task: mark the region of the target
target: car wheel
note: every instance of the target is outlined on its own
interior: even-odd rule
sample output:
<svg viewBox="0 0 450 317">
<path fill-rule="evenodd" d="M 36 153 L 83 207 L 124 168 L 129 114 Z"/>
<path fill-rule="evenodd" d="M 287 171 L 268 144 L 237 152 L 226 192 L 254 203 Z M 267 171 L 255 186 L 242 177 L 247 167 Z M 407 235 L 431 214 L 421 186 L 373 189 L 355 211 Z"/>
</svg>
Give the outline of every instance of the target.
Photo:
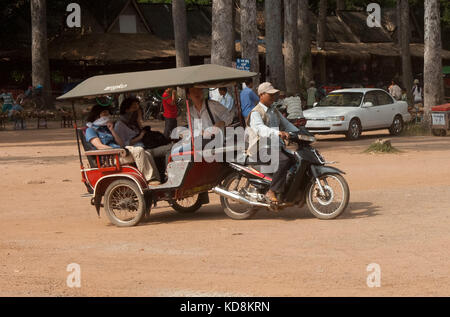
<svg viewBox="0 0 450 317">
<path fill-rule="evenodd" d="M 397 136 L 398 135 L 403 131 L 404 124 L 403 123 L 402 117 L 399 115 L 395 116 L 395 117 L 391 126 L 389 129 L 390 134 L 393 135 Z"/>
<path fill-rule="evenodd" d="M 360 137 L 362 130 L 361 124 L 360 123 L 358 119 L 352 119 L 349 124 L 349 128 L 347 133 L 346 135 L 348 140 L 356 140 Z"/>
</svg>

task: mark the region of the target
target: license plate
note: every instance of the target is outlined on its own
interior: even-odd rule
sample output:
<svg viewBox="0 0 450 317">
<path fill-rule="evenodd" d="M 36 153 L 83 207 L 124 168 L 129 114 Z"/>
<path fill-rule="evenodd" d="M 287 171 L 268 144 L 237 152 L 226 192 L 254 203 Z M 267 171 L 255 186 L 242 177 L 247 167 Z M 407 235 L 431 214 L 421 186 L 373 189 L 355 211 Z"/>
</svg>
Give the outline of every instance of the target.
<svg viewBox="0 0 450 317">
<path fill-rule="evenodd" d="M 445 114 L 432 113 L 432 124 L 435 125 L 445 125 Z"/>
</svg>

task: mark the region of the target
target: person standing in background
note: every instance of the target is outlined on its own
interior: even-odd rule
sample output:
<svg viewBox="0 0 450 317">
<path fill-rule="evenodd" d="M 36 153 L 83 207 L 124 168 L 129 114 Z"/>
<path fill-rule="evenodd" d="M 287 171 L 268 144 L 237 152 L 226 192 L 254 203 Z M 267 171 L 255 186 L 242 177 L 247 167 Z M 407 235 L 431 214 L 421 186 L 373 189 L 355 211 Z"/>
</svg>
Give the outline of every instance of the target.
<svg viewBox="0 0 450 317">
<path fill-rule="evenodd" d="M 170 140 L 170 136 L 172 131 L 177 127 L 177 122 L 178 110 L 176 104 L 176 89 L 172 87 L 166 89 L 162 96 L 162 100 L 164 112 L 163 114 L 165 122 L 164 136 Z"/>
<path fill-rule="evenodd" d="M 243 89 L 240 94 L 240 98 L 242 114 L 245 119 L 251 111 L 255 106 L 255 105 L 259 103 L 259 98 L 256 93 L 252 90 L 253 86 L 253 81 L 250 77 L 250 79 L 246 79 L 245 82 L 246 88 Z"/>
<path fill-rule="evenodd" d="M 310 81 L 310 86 L 307 90 L 307 99 L 306 108 L 310 108 L 313 107 L 313 106 L 316 101 L 316 94 L 317 90 L 315 87 L 315 83 L 314 81 Z"/>
<path fill-rule="evenodd" d="M 234 100 L 230 94 L 229 95 L 228 91 L 226 87 L 220 87 L 219 90 L 220 97 L 218 101 L 225 107 L 227 108 L 230 113 L 233 117 L 233 119 L 236 114 L 236 113 L 234 105 Z"/>
</svg>

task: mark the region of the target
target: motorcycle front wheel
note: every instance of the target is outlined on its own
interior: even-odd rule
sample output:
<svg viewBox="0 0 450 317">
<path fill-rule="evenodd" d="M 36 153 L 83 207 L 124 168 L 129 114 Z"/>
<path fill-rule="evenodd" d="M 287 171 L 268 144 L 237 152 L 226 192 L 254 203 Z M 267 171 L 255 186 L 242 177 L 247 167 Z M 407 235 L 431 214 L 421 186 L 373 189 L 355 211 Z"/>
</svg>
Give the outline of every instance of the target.
<svg viewBox="0 0 450 317">
<path fill-rule="evenodd" d="M 306 190 L 306 200 L 308 208 L 314 216 L 320 219 L 334 219 L 343 213 L 347 207 L 349 201 L 350 193 L 348 185 L 344 177 L 338 174 L 324 174 L 318 178 L 321 185 L 325 193 L 321 193 L 319 186 L 315 180 L 309 184 Z"/>
</svg>

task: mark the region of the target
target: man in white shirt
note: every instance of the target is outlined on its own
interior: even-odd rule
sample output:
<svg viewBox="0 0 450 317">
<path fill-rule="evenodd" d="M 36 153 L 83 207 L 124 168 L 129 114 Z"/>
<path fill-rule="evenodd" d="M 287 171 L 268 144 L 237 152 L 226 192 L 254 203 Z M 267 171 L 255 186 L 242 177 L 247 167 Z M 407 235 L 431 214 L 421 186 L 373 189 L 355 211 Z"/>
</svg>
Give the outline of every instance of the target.
<svg viewBox="0 0 450 317">
<path fill-rule="evenodd" d="M 279 129 L 269 126 L 269 118 L 266 113 L 273 103 L 275 99 L 275 95 L 280 91 L 273 87 L 271 83 L 266 82 L 259 85 L 258 90 L 260 101 L 253 109 L 247 118 L 248 124 L 259 137 L 264 138 L 279 137 L 286 141 L 289 137 L 289 134 L 284 131 L 279 131 Z M 277 171 L 273 175 L 270 188 L 265 197 L 272 203 L 276 204 L 278 201 L 276 194 L 283 191 L 286 180 L 287 173 L 292 163 L 292 159 L 283 152 L 279 151 L 279 166 Z"/>
<path fill-rule="evenodd" d="M 191 119 L 191 123 L 187 117 L 188 124 L 193 124 L 194 137 L 204 135 L 206 129 L 213 127 L 223 130 L 224 127 L 231 124 L 233 119 L 232 115 L 228 111 L 228 109 L 218 102 L 213 100 L 205 100 L 202 88 L 189 88 L 188 96 L 192 103 L 189 108 Z"/>
<path fill-rule="evenodd" d="M 401 100 L 402 96 L 402 91 L 400 87 L 398 86 L 394 80 L 391 81 L 391 86 L 389 88 L 389 93 L 397 100 Z"/>
<path fill-rule="evenodd" d="M 227 108 L 229 112 L 233 114 L 233 118 L 235 113 L 234 100 L 230 94 L 228 92 L 226 87 L 221 87 L 220 89 L 219 87 L 219 92 L 220 96 L 218 101 L 225 107 Z"/>
</svg>

